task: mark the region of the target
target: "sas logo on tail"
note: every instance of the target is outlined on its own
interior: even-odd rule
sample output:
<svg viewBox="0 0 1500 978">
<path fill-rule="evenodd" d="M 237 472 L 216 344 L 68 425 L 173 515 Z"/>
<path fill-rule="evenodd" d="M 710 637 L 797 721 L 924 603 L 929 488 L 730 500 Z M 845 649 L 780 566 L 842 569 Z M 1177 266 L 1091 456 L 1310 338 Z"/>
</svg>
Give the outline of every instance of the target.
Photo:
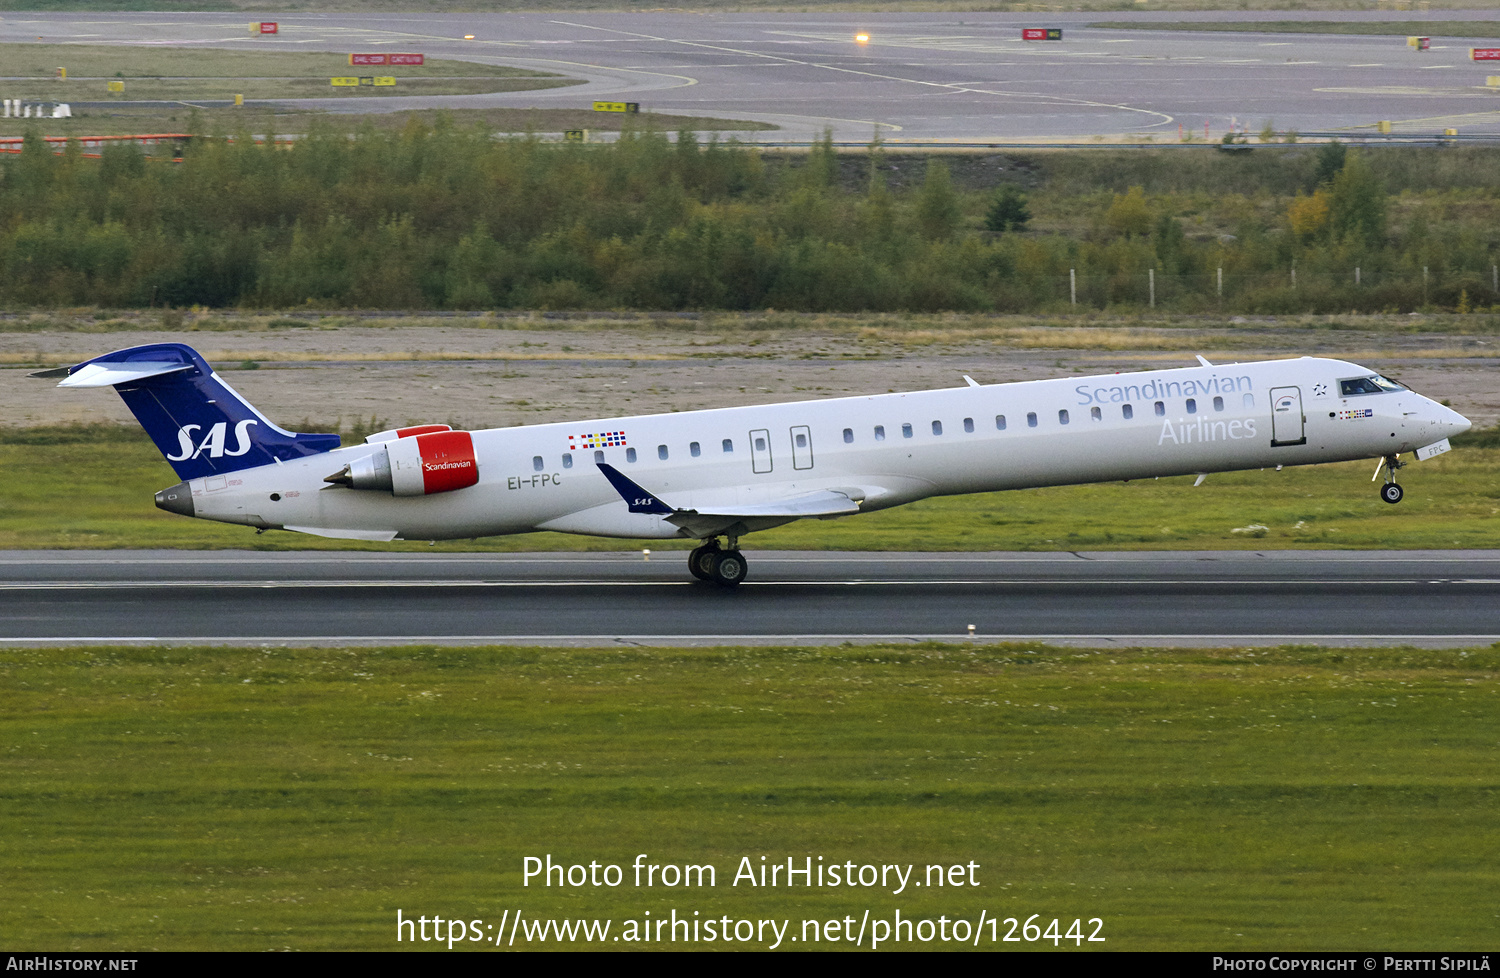
<svg viewBox="0 0 1500 978">
<path fill-rule="evenodd" d="M 179 454 L 166 456 L 169 461 L 183 461 L 197 458 L 206 453 L 211 458 L 243 456 L 248 452 L 252 444 L 247 434 L 248 427 L 260 423 L 252 418 L 236 423 L 234 430 L 236 444 L 233 450 L 226 450 L 224 445 L 227 429 L 227 422 L 219 422 L 213 425 L 202 439 L 195 444 L 193 433 L 202 429 L 202 425 L 190 424 L 180 427 L 177 433 L 179 442 Z"/>
</svg>

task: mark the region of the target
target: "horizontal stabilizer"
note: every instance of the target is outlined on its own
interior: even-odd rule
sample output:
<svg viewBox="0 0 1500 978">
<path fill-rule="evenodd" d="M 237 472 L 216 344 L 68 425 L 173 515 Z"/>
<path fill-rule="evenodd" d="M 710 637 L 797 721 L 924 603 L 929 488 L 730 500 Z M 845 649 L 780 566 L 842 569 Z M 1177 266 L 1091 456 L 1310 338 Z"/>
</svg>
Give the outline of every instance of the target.
<svg viewBox="0 0 1500 978">
<path fill-rule="evenodd" d="M 193 369 L 194 364 L 178 362 L 148 362 L 132 361 L 121 363 L 95 362 L 84 364 L 59 382 L 58 387 L 79 388 L 96 388 L 128 383 L 175 372 Z"/>
</svg>

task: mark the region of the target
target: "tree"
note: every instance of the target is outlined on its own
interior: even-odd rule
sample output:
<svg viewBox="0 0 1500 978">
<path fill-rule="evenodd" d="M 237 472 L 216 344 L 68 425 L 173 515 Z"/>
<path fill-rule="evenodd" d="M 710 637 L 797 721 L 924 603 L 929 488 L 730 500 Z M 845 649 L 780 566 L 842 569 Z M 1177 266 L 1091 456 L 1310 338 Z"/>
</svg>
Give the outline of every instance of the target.
<svg viewBox="0 0 1500 978">
<path fill-rule="evenodd" d="M 1288 207 L 1287 217 L 1289 226 L 1292 232 L 1299 240 L 1308 241 L 1315 237 L 1328 226 L 1330 214 L 1329 194 L 1320 187 L 1310 196 L 1303 195 L 1300 191 Z"/>
<path fill-rule="evenodd" d="M 1383 243 L 1386 235 L 1386 193 L 1382 183 L 1358 153 L 1348 155 L 1344 165 L 1332 182 L 1329 194 L 1330 224 L 1338 237 L 1359 240 L 1372 247 Z"/>
<path fill-rule="evenodd" d="M 1314 189 L 1330 184 L 1344 168 L 1347 160 L 1347 151 L 1345 146 L 1337 140 L 1333 140 L 1320 147 L 1315 158 L 1315 171 L 1313 185 Z"/>
<path fill-rule="evenodd" d="M 1031 217 L 1027 203 L 1027 196 L 1012 184 L 1004 184 L 999 189 L 985 218 L 985 229 L 995 233 L 1004 233 L 1008 231 L 1024 231 Z"/>
<path fill-rule="evenodd" d="M 1151 213 L 1144 196 L 1143 186 L 1132 186 L 1125 195 L 1115 195 L 1106 216 L 1106 224 L 1113 230 L 1127 237 L 1149 233 L 1151 226 Z"/>
<path fill-rule="evenodd" d="M 918 196 L 916 210 L 917 221 L 920 232 L 929 239 L 940 239 L 949 237 L 956 231 L 962 216 L 961 206 L 957 195 L 952 186 L 948 168 L 944 162 L 931 158 L 928 163 L 925 180 Z"/>
</svg>

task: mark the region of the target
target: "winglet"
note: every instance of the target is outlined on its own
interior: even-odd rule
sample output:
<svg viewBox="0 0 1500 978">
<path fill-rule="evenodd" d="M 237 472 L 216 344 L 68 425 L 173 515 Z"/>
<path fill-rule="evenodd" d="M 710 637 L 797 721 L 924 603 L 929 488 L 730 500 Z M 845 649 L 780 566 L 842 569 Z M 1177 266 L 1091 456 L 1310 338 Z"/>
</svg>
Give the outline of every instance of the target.
<svg viewBox="0 0 1500 978">
<path fill-rule="evenodd" d="M 631 480 L 609 464 L 600 462 L 595 464 L 627 503 L 630 512 L 663 515 L 673 514 L 675 510 L 663 503 L 646 490 Z"/>
<path fill-rule="evenodd" d="M 1215 366 L 1211 363 L 1204 357 L 1201 354 L 1196 356 L 1197 359 L 1201 366 L 1207 367 L 1211 367 Z"/>
</svg>

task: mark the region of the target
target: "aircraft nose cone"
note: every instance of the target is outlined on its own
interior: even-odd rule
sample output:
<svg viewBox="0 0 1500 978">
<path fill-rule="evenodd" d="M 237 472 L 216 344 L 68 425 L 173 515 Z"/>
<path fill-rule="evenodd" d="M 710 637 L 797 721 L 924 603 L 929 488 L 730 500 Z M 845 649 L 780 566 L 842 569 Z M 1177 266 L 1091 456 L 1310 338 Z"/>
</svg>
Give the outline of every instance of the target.
<svg viewBox="0 0 1500 978">
<path fill-rule="evenodd" d="M 1444 408 L 1448 416 L 1445 420 L 1451 429 L 1449 437 L 1465 433 L 1472 429 L 1472 422 L 1468 419 L 1457 412 Z"/>
</svg>

